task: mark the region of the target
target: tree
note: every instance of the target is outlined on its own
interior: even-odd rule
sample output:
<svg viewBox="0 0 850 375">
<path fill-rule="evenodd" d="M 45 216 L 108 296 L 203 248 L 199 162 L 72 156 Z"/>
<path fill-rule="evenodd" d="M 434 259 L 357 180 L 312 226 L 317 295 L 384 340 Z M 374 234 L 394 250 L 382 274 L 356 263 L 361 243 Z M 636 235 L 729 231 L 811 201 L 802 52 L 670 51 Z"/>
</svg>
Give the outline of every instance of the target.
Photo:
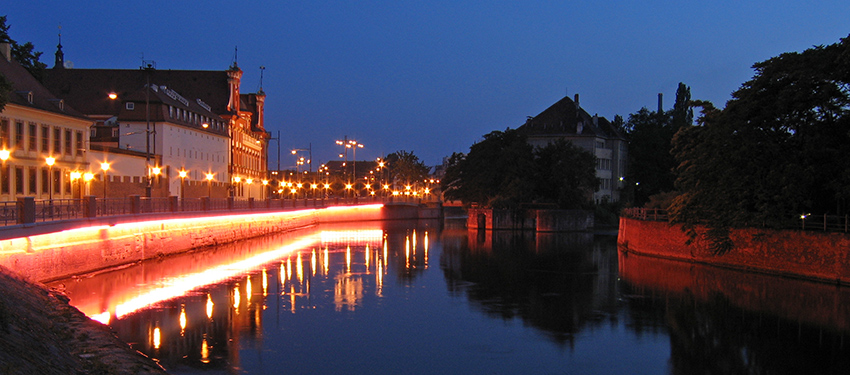
<svg viewBox="0 0 850 375">
<path fill-rule="evenodd" d="M 386 160 L 389 164 L 391 180 L 406 184 L 410 184 L 424 179 L 428 176 L 429 168 L 411 151 L 399 150 L 387 156 Z"/>
<path fill-rule="evenodd" d="M 673 135 L 681 128 L 693 123 L 693 110 L 690 105 L 691 100 L 690 89 L 686 84 L 679 82 L 676 94 L 676 100 L 672 109 L 668 111 L 654 112 L 644 108 L 630 116 L 623 129 L 629 142 L 629 164 L 627 176 L 627 184 L 632 196 L 632 203 L 636 206 L 642 206 L 651 201 L 651 197 L 661 194 L 671 194 L 675 188 L 674 182 L 676 177 L 674 171 L 677 164 L 671 153 Z"/>
<path fill-rule="evenodd" d="M 42 52 L 34 51 L 34 45 L 30 42 L 20 44 L 11 38 L 8 32 L 11 27 L 6 24 L 7 20 L 7 16 L 0 16 L 0 43 L 9 43 L 11 46 L 11 54 L 13 58 L 33 75 L 39 82 L 43 82 L 46 73 L 47 65 L 39 61 Z"/>
<path fill-rule="evenodd" d="M 585 208 L 591 200 L 590 193 L 594 192 L 599 186 L 595 168 L 596 159 L 593 154 L 565 140 L 561 139 L 544 147 L 535 150 L 535 161 L 537 172 L 535 182 L 537 186 L 535 199 L 540 201 L 557 203 L 560 208 L 569 209 Z"/>
<path fill-rule="evenodd" d="M 526 137 L 511 129 L 503 131 L 494 131 L 484 136 L 483 140 L 471 146 L 468 154 L 453 154 L 444 177 L 440 183 L 446 199 L 463 201 L 466 206 L 474 203 L 493 208 L 508 208 L 515 207 L 522 202 L 530 202 L 534 189 L 530 176 L 534 176 L 533 148 L 527 142 Z"/>
<path fill-rule="evenodd" d="M 450 157 L 446 173 L 441 182 L 444 198 L 451 200 L 460 200 L 467 206 L 473 204 L 494 208 L 516 208 L 523 203 L 541 202 L 556 203 L 563 208 L 584 208 L 589 201 L 590 194 L 599 186 L 594 172 L 596 160 L 594 155 L 562 140 L 541 148 L 535 149 L 527 143 L 527 138 L 516 130 L 508 129 L 504 131 L 495 131 L 485 135 L 483 140 L 471 146 L 468 154 L 456 153 Z"/>
<path fill-rule="evenodd" d="M 671 208 L 672 221 L 684 224 L 692 238 L 696 238 L 695 226 L 703 225 L 708 228 L 707 236 L 716 254 L 730 250 L 729 229 L 739 227 L 755 227 L 782 228 L 791 225 L 801 213 L 814 212 L 843 214 L 850 189 L 850 36 L 833 45 L 817 46 L 800 53 L 786 53 L 754 65 L 755 76 L 739 88 L 721 112 L 703 102 L 703 113 L 698 125 L 684 127 L 675 138 L 673 150 L 678 164 L 676 186 L 682 192 Z"/>
</svg>

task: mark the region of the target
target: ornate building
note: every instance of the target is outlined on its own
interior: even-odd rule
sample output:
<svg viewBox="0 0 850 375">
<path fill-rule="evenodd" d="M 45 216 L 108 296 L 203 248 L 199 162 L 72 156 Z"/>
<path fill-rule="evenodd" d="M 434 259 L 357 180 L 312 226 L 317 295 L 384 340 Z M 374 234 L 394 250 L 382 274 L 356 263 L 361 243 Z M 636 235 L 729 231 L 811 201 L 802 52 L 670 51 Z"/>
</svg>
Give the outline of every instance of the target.
<svg viewBox="0 0 850 375">
<path fill-rule="evenodd" d="M 68 101 L 97 122 L 91 132 L 92 145 L 101 152 L 97 157 L 125 164 L 116 170 L 108 182 L 124 183 L 123 194 L 180 195 L 191 197 L 211 195 L 216 198 L 228 195 L 261 198 L 261 181 L 267 174 L 267 149 L 270 136 L 264 129 L 263 117 L 265 93 L 242 94 L 240 90 L 242 71 L 235 65 L 223 71 L 158 70 L 151 64 L 137 70 L 97 69 L 63 69 L 57 54 L 57 65 L 47 73 L 45 84 L 55 95 Z M 160 178 L 165 186 L 156 184 Z M 187 171 L 182 178 L 180 171 Z"/>
</svg>

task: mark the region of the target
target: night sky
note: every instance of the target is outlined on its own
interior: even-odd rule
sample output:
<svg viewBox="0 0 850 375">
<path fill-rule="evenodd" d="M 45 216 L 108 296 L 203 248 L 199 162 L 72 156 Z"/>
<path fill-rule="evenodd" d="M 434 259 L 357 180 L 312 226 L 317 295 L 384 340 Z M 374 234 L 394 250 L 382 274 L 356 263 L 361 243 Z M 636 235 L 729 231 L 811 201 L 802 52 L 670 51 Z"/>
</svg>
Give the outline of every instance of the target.
<svg viewBox="0 0 850 375">
<path fill-rule="evenodd" d="M 656 109 L 658 92 L 665 94 L 664 109 L 672 107 L 678 81 L 690 86 L 693 99 L 709 100 L 722 108 L 734 90 L 753 75 L 752 64 L 783 53 L 836 42 L 850 34 L 850 1 L 516 1 L 225 1 L 53 2 L 34 0 L 6 2 L 0 9 L 0 15 L 7 15 L 11 38 L 19 42 L 31 41 L 51 68 L 60 24 L 65 57 L 77 68 L 138 69 L 143 60 L 154 60 L 158 69 L 193 70 L 226 70 L 236 58 L 243 71 L 242 92 L 256 92 L 260 85 L 260 67 L 264 65 L 263 89 L 266 93 L 266 130 L 281 134 L 282 168 L 294 165 L 294 159 L 286 150 L 313 146 L 314 165 L 339 158 L 336 140 L 347 136 L 366 145 L 357 153 L 357 160 L 371 159 L 398 150 L 412 151 L 430 166 L 454 152 L 464 152 L 485 133 L 517 127 L 566 95 L 580 94 L 581 106 L 590 113 L 611 118 L 618 114 L 626 118 L 643 107 Z M 274 149 L 270 165 L 277 161 Z"/>
</svg>

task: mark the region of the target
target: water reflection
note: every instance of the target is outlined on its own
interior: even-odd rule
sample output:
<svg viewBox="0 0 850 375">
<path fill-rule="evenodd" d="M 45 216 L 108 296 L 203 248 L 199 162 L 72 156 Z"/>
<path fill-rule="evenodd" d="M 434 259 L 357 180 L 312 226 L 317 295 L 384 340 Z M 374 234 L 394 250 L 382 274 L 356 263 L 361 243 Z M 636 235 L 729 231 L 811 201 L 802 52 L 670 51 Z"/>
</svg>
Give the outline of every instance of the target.
<svg viewBox="0 0 850 375">
<path fill-rule="evenodd" d="M 850 290 L 832 285 L 797 280 L 627 254 L 621 255 L 619 261 L 625 299 L 628 303 L 627 308 L 638 318 L 631 327 L 638 332 L 663 326 L 669 328 L 672 372 L 678 374 L 707 373 L 760 373 L 765 374 L 846 373 L 850 368 L 850 342 L 846 343 L 850 303 Z"/>
<path fill-rule="evenodd" d="M 135 348 L 161 361 L 166 368 L 187 364 L 206 369 L 239 368 L 241 346 L 262 346 L 265 311 L 271 307 L 294 314 L 303 309 L 315 309 L 318 301 L 330 299 L 336 311 L 354 312 L 369 294 L 382 298 L 384 278 L 393 266 L 409 281 L 425 266 L 426 259 L 417 254 L 426 253 L 417 237 L 428 236 L 427 230 L 417 233 L 415 229 L 387 234 L 385 229 L 395 224 L 374 222 L 354 225 L 329 225 L 220 246 L 216 248 L 142 263 L 136 266 L 55 282 L 51 286 L 64 288 L 75 306 L 89 316 L 113 327 L 120 337 Z"/>
<path fill-rule="evenodd" d="M 173 374 L 200 371 L 256 374 L 281 372 L 304 373 L 397 373 L 401 363 L 412 373 L 561 373 L 568 369 L 589 373 L 842 373 L 850 369 L 850 356 L 843 340 L 850 328 L 850 294 L 846 288 L 622 254 L 617 251 L 615 237 L 583 233 L 481 232 L 437 223 L 377 222 L 310 228 L 157 260 L 122 269 L 55 283 L 63 285 L 73 304 L 90 316 L 105 317 L 122 340 L 159 361 Z"/>
<path fill-rule="evenodd" d="M 515 233 L 503 231 L 468 231 L 464 229 L 444 230 L 441 239 L 444 250 L 440 261 L 451 294 L 466 296 L 487 315 L 505 320 L 518 318 L 539 329 L 560 345 L 572 345 L 578 332 L 588 327 L 608 322 L 616 322 L 618 305 L 616 280 L 617 264 L 616 252 L 610 244 L 615 238 L 608 236 L 598 238 L 596 242 L 592 233 Z"/>
</svg>

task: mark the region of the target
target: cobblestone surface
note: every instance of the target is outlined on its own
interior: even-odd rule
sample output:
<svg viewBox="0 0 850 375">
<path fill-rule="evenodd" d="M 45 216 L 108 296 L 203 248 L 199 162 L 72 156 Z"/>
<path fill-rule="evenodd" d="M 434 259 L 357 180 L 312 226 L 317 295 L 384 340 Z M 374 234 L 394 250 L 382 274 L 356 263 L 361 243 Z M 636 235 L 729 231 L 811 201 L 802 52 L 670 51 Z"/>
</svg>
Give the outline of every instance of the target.
<svg viewBox="0 0 850 375">
<path fill-rule="evenodd" d="M 6 268 L 0 267 L 0 374 L 167 374 L 164 370 L 153 360 L 134 350 L 117 338 L 110 328 L 89 318 L 68 303 L 68 298 L 59 291 L 47 289 L 44 285 L 27 281 Z"/>
</svg>

